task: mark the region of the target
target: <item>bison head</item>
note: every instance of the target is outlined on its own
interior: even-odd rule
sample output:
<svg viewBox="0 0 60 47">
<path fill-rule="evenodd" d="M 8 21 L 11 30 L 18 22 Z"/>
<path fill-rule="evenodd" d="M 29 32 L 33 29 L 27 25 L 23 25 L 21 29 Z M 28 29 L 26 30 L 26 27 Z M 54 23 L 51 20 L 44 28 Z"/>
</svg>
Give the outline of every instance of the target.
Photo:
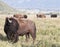
<svg viewBox="0 0 60 47">
<path fill-rule="evenodd" d="M 19 25 L 17 20 L 11 17 L 11 18 L 6 17 L 4 28 L 4 32 L 6 33 L 7 37 L 7 38 L 11 40 L 12 38 L 12 34 L 16 34 L 18 29 Z"/>
</svg>

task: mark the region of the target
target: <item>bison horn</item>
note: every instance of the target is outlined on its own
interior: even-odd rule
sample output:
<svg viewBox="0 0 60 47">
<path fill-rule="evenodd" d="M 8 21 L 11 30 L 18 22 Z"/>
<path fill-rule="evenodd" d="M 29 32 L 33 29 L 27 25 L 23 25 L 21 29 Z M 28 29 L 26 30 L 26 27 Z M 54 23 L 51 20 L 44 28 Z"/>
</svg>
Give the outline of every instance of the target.
<svg viewBox="0 0 60 47">
<path fill-rule="evenodd" d="M 9 23 L 11 23 L 13 22 L 9 19 L 8 18 Z"/>
<path fill-rule="evenodd" d="M 27 18 L 27 15 L 24 15 L 24 18 Z"/>
</svg>

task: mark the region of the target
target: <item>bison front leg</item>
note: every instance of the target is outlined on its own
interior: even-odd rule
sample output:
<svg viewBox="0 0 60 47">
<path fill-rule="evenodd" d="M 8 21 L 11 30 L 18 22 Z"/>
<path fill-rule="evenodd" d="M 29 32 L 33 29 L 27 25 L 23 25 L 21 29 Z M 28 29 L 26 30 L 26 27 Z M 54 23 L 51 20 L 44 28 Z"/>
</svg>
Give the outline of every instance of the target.
<svg viewBox="0 0 60 47">
<path fill-rule="evenodd" d="M 17 34 L 13 34 L 12 40 L 13 38 L 13 43 L 16 43 L 18 40 L 18 35 Z"/>
<path fill-rule="evenodd" d="M 9 34 L 11 33 L 7 34 L 7 39 L 10 40 L 11 40 L 11 35 Z"/>
<path fill-rule="evenodd" d="M 28 42 L 29 37 L 30 38 L 29 34 L 30 33 L 26 34 L 26 41 Z"/>
</svg>

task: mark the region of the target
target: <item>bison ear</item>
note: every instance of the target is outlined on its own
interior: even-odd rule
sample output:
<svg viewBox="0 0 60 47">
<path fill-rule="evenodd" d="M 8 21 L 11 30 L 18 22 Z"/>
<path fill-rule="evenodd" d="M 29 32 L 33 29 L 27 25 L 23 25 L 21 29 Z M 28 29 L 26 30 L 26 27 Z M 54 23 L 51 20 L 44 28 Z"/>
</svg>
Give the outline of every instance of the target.
<svg viewBox="0 0 60 47">
<path fill-rule="evenodd" d="M 6 20 L 8 20 L 8 17 L 6 17 Z"/>
<path fill-rule="evenodd" d="M 24 18 L 27 18 L 27 15 L 24 15 Z"/>
<path fill-rule="evenodd" d="M 8 22 L 8 17 L 6 17 L 5 21 Z"/>
</svg>

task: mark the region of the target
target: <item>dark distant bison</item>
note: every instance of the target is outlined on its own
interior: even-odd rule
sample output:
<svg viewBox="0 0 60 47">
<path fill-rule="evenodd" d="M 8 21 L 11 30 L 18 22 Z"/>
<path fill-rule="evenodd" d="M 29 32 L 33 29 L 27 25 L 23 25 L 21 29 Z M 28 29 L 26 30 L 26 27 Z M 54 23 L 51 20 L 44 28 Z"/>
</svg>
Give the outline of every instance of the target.
<svg viewBox="0 0 60 47">
<path fill-rule="evenodd" d="M 36 14 L 37 18 L 45 18 L 47 17 L 43 14 L 37 14 L 37 16 Z"/>
<path fill-rule="evenodd" d="M 36 27 L 34 22 L 30 20 L 24 20 L 20 21 L 18 18 L 12 17 L 8 18 L 8 16 L 5 21 L 4 30 L 4 31 L 6 34 L 8 39 L 13 40 L 13 42 L 17 42 L 18 40 L 18 36 L 24 36 L 25 34 L 26 38 L 26 41 L 28 39 L 30 35 L 31 35 L 33 39 L 33 43 L 36 38 Z"/>
<path fill-rule="evenodd" d="M 27 15 L 23 14 L 25 15 L 19 14 L 14 14 L 13 17 L 20 18 L 27 18 Z"/>
<path fill-rule="evenodd" d="M 56 18 L 57 16 L 57 14 L 51 14 L 52 19 L 53 18 Z"/>
</svg>

